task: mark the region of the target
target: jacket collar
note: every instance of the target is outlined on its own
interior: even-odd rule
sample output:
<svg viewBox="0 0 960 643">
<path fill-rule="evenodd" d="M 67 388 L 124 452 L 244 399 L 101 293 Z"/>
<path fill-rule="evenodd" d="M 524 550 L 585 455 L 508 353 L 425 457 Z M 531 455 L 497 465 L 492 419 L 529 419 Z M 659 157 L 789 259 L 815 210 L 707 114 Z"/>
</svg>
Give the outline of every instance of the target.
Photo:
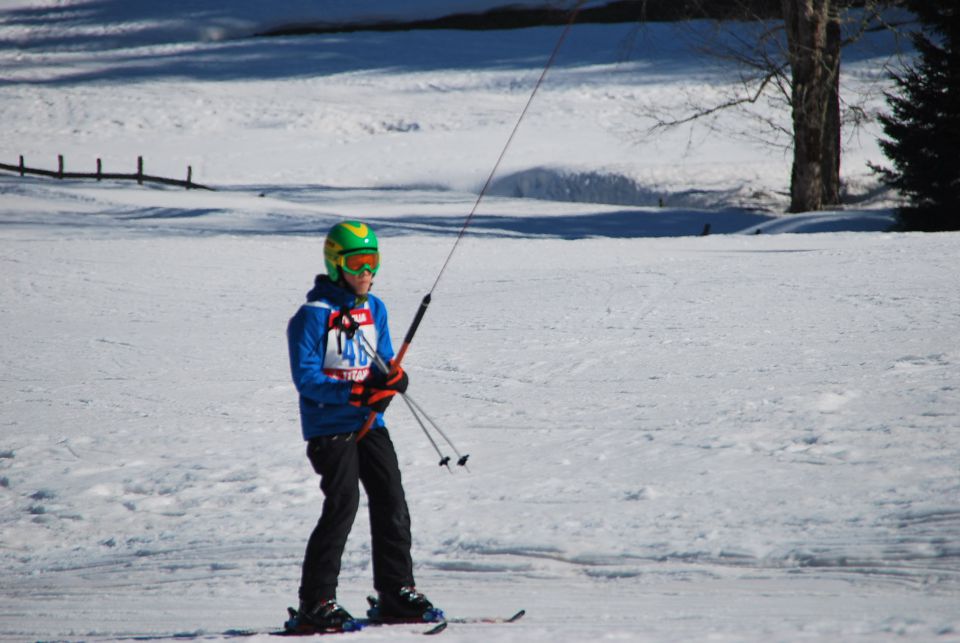
<svg viewBox="0 0 960 643">
<path fill-rule="evenodd" d="M 348 288 L 331 280 L 328 275 L 321 274 L 316 276 L 313 288 L 308 292 L 306 297 L 308 302 L 324 300 L 338 308 L 352 308 L 358 305 L 362 305 L 366 301 L 366 297 L 362 298 L 362 301 Z"/>
</svg>

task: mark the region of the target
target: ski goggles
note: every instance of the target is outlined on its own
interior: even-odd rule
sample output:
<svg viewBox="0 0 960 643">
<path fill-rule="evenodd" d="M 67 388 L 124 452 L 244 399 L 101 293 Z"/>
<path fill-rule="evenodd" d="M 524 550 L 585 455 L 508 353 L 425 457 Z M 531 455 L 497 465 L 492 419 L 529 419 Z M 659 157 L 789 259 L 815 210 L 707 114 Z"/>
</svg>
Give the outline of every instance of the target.
<svg viewBox="0 0 960 643">
<path fill-rule="evenodd" d="M 375 251 L 362 250 L 340 256 L 340 268 L 345 272 L 352 275 L 359 275 L 363 272 L 368 271 L 375 276 L 379 267 L 379 253 Z"/>
</svg>

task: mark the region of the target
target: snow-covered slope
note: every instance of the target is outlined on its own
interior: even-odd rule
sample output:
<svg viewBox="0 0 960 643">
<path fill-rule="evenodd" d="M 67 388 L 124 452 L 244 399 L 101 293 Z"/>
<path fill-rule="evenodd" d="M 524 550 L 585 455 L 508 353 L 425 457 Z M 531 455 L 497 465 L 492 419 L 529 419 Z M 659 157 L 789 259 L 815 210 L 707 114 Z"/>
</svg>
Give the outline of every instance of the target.
<svg viewBox="0 0 960 643">
<path fill-rule="evenodd" d="M 702 26 L 658 26 L 634 33 L 626 26 L 577 26 L 442 281 L 408 358 L 412 394 L 470 458 L 470 471 L 447 472 L 402 404 L 388 411 L 411 505 L 419 586 L 452 615 L 529 613 L 510 626 L 452 626 L 441 636 L 452 641 L 713 640 L 956 640 L 960 631 L 960 478 L 957 235 L 890 234 L 888 208 L 779 217 L 789 161 L 782 154 L 698 131 L 647 135 L 637 104 L 669 105 L 679 91 L 718 92 L 731 76 L 702 66 L 685 47 Z M 49 34 L 46 41 L 0 49 L 5 84 L 0 95 L 0 154 L 50 168 L 60 152 L 71 169 L 130 170 L 141 153 L 150 172 L 182 177 L 188 163 L 213 192 L 0 175 L 0 526 L 0 639 L 92 640 L 278 626 L 295 597 L 303 546 L 320 508 L 320 493 L 303 451 L 286 361 L 285 326 L 321 266 L 321 237 L 343 216 L 366 217 L 382 232 L 384 264 L 375 289 L 390 304 L 392 333 L 399 338 L 441 266 L 559 31 L 362 34 L 298 39 L 93 46 L 77 33 L 99 28 L 84 10 L 147 29 L 168 19 L 141 2 L 6 3 L 1 4 L 3 38 L 28 27 Z M 370 586 L 368 525 L 360 518 L 345 557 L 340 599 L 358 613 Z M 874 39 L 850 63 L 847 83 L 865 88 L 891 52 Z M 862 161 L 879 159 L 869 128 L 845 155 L 849 182 L 869 182 Z M 414 639 L 416 628 L 351 634 L 350 640 Z M 642 45 L 629 59 L 618 55 L 631 32 Z M 74 16 L 63 24 L 47 20 L 54 8 Z M 218 15 L 222 3 L 195 3 Z"/>
<path fill-rule="evenodd" d="M 903 632 L 926 639 L 956 627 L 960 512 L 957 475 L 957 285 L 950 268 L 956 236 L 845 234 L 659 239 L 552 240 L 485 238 L 468 239 L 439 289 L 408 362 L 417 398 L 470 458 L 471 472 L 447 473 L 402 406 L 389 411 L 412 503 L 420 585 L 454 614 L 484 614 L 526 606 L 529 620 L 510 629 L 452 629 L 455 640 L 580 640 L 584 638 L 764 640 L 817 638 L 874 640 Z M 317 236 L 191 236 L 116 232 L 88 237 L 56 224 L 10 231 L 4 234 L 3 342 L 3 583 L 2 633 L 12 639 L 79 639 L 276 625 L 296 590 L 299 555 L 321 500 L 299 439 L 293 391 L 287 376 L 283 330 L 319 262 Z M 399 335 L 452 240 L 448 236 L 389 236 L 378 292 L 393 303 L 393 326 Z M 369 551 L 361 518 L 346 558 L 341 598 L 357 610 L 369 585 Z"/>
</svg>

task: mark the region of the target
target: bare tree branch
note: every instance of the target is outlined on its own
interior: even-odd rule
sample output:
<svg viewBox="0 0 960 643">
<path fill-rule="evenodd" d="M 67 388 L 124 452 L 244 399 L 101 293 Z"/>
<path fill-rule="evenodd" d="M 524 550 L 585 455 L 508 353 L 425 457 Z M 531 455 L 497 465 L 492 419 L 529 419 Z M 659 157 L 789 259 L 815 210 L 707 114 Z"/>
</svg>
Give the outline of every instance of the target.
<svg viewBox="0 0 960 643">
<path fill-rule="evenodd" d="M 842 134 L 850 141 L 860 127 L 876 118 L 870 106 L 877 96 L 856 77 L 849 88 L 840 79 L 840 50 L 876 30 L 900 28 L 899 18 L 889 16 L 889 9 L 903 5 L 903 0 L 769 0 L 765 5 L 759 0 L 739 0 L 738 29 L 725 28 L 723 21 L 714 22 L 716 29 L 711 35 L 696 31 L 698 45 L 694 48 L 705 57 L 740 70 L 739 82 L 717 92 L 715 85 L 700 86 L 698 96 L 689 91 L 686 100 L 674 105 L 653 108 L 649 105 L 638 114 L 654 123 L 644 131 L 647 136 L 673 128 L 696 125 L 705 131 L 733 135 L 771 146 L 798 151 L 805 164 L 799 176 L 796 155 L 791 183 L 799 179 L 823 181 L 819 197 L 813 187 L 795 193 L 791 210 L 812 209 L 837 203 Z M 745 113 L 749 124 L 738 128 L 719 116 L 728 109 Z M 709 0 L 688 0 L 688 6 L 709 15 Z"/>
<path fill-rule="evenodd" d="M 761 97 L 768 86 L 776 75 L 772 72 L 760 80 L 760 84 L 752 95 L 734 98 L 707 108 L 700 108 L 692 114 L 683 118 L 658 121 L 648 129 L 648 133 L 653 133 L 657 131 L 671 128 L 694 122 L 734 107 L 756 103 Z"/>
</svg>

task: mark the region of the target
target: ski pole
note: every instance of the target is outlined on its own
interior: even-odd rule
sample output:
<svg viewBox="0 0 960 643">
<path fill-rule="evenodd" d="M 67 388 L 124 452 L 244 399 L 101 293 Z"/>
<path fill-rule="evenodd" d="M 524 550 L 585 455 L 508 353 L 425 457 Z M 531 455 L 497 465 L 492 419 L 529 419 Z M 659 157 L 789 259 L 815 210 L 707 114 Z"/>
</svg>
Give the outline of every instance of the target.
<svg viewBox="0 0 960 643">
<path fill-rule="evenodd" d="M 453 450 L 458 458 L 457 464 L 470 470 L 466 466 L 467 461 L 470 456 L 461 454 L 452 441 L 440 427 L 423 409 L 414 399 L 409 396 L 404 394 L 404 398 L 411 407 L 411 410 L 416 409 L 433 427 Z"/>
<path fill-rule="evenodd" d="M 449 457 L 443 455 L 421 419 L 420 416 L 426 419 L 454 451 L 458 458 L 458 466 L 465 466 L 470 454 L 462 455 L 452 441 L 440 427 L 408 393 L 400 393 L 412 414 L 425 434 L 441 457 L 440 466 L 448 465 Z M 360 329 L 356 332 L 366 348 L 367 353 L 371 355 L 376 366 L 385 374 L 391 371 L 389 367 Z"/>
<path fill-rule="evenodd" d="M 452 469 L 449 468 L 450 457 L 443 454 L 441 450 L 420 417 L 415 410 L 411 399 L 403 393 L 400 393 L 414 418 L 440 458 L 439 466 L 447 466 L 448 470 L 452 473 Z M 362 331 L 358 329 L 357 334 L 363 343 L 366 351 L 373 359 L 376 367 L 384 374 L 389 374 L 392 370 L 379 354 L 376 349 L 366 337 Z"/>
<path fill-rule="evenodd" d="M 450 457 L 443 454 L 433 437 L 432 437 L 421 419 L 416 412 L 409 398 L 401 394 L 402 398 L 407 405 L 411 413 L 432 445 L 434 449 L 440 457 L 439 466 L 446 466 L 449 472 L 453 472 L 449 465 Z"/>
<path fill-rule="evenodd" d="M 412 323 L 407 332 L 400 350 L 393 361 L 388 377 L 395 375 L 411 343 L 431 301 L 431 293 L 428 292 L 424 297 L 420 305 Z M 356 441 L 358 442 L 363 439 L 370 430 L 377 416 L 377 411 L 371 411 L 359 432 Z"/>
</svg>

